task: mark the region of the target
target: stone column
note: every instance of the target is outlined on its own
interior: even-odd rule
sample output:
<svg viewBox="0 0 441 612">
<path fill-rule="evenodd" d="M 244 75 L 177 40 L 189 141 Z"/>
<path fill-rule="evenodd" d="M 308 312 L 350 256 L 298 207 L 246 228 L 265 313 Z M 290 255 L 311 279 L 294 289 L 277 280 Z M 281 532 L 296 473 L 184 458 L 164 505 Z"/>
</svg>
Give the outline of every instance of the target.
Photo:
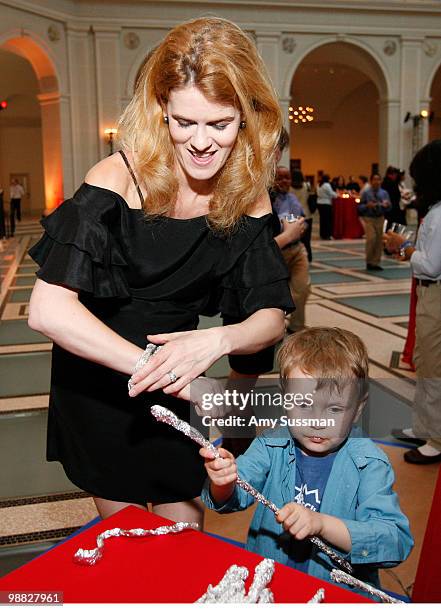
<svg viewBox="0 0 441 612">
<path fill-rule="evenodd" d="M 415 130 L 412 119 L 403 125 L 404 118 L 407 112 L 416 115 L 420 112 L 421 106 L 420 100 L 422 88 L 421 77 L 421 55 L 424 38 L 417 36 L 413 37 L 409 36 L 403 36 L 401 48 L 401 136 L 400 157 L 399 166 L 407 171 L 413 154 Z"/>
<path fill-rule="evenodd" d="M 120 39 L 121 27 L 109 25 L 93 25 L 95 49 L 96 92 L 98 123 L 99 147 L 99 157 L 104 159 L 109 153 L 109 146 L 104 135 L 104 129 L 115 127 L 121 111 L 120 45 Z"/>
<path fill-rule="evenodd" d="M 45 208 L 44 214 L 51 212 L 63 199 L 63 174 L 62 151 L 60 104 L 60 96 L 58 92 L 50 92 L 37 95 L 40 104 L 42 125 L 43 168 L 44 174 Z"/>
<path fill-rule="evenodd" d="M 380 173 L 384 174 L 385 169 L 389 165 L 399 166 L 401 158 L 400 155 L 401 133 L 403 129 L 403 119 L 401 115 L 400 99 L 393 99 L 389 98 L 380 100 L 379 105 L 379 157 Z"/>
<path fill-rule="evenodd" d="M 80 185 L 88 171 L 100 158 L 99 148 L 100 144 L 97 123 L 98 119 L 97 115 L 95 69 L 93 61 L 94 52 L 90 26 L 82 23 L 68 22 L 66 26 L 67 50 L 69 61 L 69 84 L 71 107 L 71 142 L 73 173 L 73 182 L 75 186 Z"/>
<path fill-rule="evenodd" d="M 257 48 L 266 66 L 273 84 L 276 91 L 280 93 L 280 85 L 281 87 L 279 69 L 279 50 L 280 32 L 263 32 L 255 31 Z"/>
<path fill-rule="evenodd" d="M 290 137 L 290 143 L 283 153 L 280 161 L 280 165 L 287 166 L 289 169 L 290 165 L 291 153 L 290 154 L 291 148 L 292 138 L 291 123 L 289 120 L 289 108 L 291 104 L 290 98 L 279 98 L 279 103 L 281 107 L 283 116 L 283 125 L 287 130 Z"/>
</svg>

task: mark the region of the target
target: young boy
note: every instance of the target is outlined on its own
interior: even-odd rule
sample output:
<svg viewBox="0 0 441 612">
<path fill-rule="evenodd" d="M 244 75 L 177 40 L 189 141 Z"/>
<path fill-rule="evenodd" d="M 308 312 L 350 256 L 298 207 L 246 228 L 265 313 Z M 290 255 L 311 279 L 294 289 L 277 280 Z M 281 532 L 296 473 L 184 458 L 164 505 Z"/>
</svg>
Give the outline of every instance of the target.
<svg viewBox="0 0 441 612">
<path fill-rule="evenodd" d="M 368 375 L 368 358 L 365 346 L 357 336 L 347 330 L 317 327 L 303 330 L 287 338 L 278 354 L 282 384 L 286 399 L 290 390 L 311 399 L 288 411 L 288 428 L 279 428 L 256 438 L 245 454 L 235 459 L 227 450 L 220 449 L 221 458 L 215 459 L 207 449 L 201 449 L 209 477 L 201 497 L 208 507 L 224 514 L 245 509 L 254 503 L 254 499 L 234 484 L 238 473 L 280 508 L 278 515 L 258 503 L 249 531 L 247 549 L 328 581 L 330 570 L 335 567 L 326 555 L 310 543 L 307 536 L 318 536 L 344 555 L 352 565 L 356 577 L 379 588 L 378 568 L 393 567 L 407 558 L 413 546 L 408 521 L 400 509 L 397 497 L 393 490 L 394 474 L 386 454 L 353 426 L 367 401 Z"/>
</svg>

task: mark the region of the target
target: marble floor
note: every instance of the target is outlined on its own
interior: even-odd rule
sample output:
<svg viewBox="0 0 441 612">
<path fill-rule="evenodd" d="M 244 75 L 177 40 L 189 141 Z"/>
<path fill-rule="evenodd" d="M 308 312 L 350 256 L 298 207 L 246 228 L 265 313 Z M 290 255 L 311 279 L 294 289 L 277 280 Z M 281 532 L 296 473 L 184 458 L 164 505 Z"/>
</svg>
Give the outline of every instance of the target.
<svg viewBox="0 0 441 612">
<path fill-rule="evenodd" d="M 91 497 L 80 491 L 68 481 L 59 465 L 45 462 L 45 432 L 47 415 L 51 353 L 51 340 L 27 328 L 28 305 L 37 267 L 27 254 L 27 250 L 40 236 L 40 226 L 33 220 L 20 223 L 15 238 L 2 243 L 0 252 L 0 576 L 59 541 L 96 517 L 96 510 Z M 353 331 L 362 337 L 369 350 L 372 399 L 363 423 L 388 455 L 396 473 L 396 489 L 403 510 L 409 518 L 416 545 L 408 560 L 397 568 L 380 572 L 383 587 L 396 593 L 409 594 L 415 577 L 420 551 L 439 467 L 435 465 L 422 467 L 405 464 L 403 457 L 404 448 L 394 443 L 389 434 L 390 427 L 410 425 L 410 409 L 415 387 L 415 373 L 394 367 L 393 355 L 402 351 L 407 332 L 410 280 L 410 266 L 386 258 L 383 272 L 370 273 L 364 269 L 364 240 L 319 241 L 316 236 L 313 245 L 314 258 L 311 268 L 312 292 L 306 308 L 307 324 L 339 326 Z M 248 527 L 254 508 L 245 512 L 222 516 L 207 510 L 204 526 L 207 531 L 241 542 L 245 541 Z M 228 363 L 225 357 L 210 369 L 209 376 L 224 376 L 228 371 Z M 201 328 L 219 324 L 219 318 L 201 319 Z"/>
</svg>

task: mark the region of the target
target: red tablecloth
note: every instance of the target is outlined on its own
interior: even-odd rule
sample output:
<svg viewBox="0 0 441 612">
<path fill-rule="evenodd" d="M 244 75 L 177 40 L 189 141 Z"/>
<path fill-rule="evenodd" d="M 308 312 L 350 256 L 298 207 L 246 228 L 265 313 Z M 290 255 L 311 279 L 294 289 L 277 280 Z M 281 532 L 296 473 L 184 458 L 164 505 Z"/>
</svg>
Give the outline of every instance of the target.
<svg viewBox="0 0 441 612">
<path fill-rule="evenodd" d="M 345 198 L 341 197 L 333 198 L 332 208 L 333 210 L 333 230 L 332 234 L 335 239 L 354 239 L 363 237 L 364 231 L 357 213 L 357 204 L 354 197 Z"/>
<path fill-rule="evenodd" d="M 179 534 L 138 538 L 114 538 L 106 541 L 103 558 L 94 566 L 84 566 L 73 562 L 73 555 L 79 547 L 93 549 L 96 545 L 96 536 L 105 530 L 113 527 L 150 529 L 172 522 L 131 506 L 95 525 L 0 579 L 0 591 L 63 591 L 65 603 L 187 603 L 194 602 L 206 591 L 208 584 L 217 584 L 231 564 L 245 565 L 250 571 L 249 587 L 255 566 L 262 560 L 260 556 L 196 531 L 184 531 Z M 327 583 L 276 563 L 276 571 L 270 586 L 278 603 L 307 602 L 321 586 L 326 589 L 326 602 L 343 603 L 349 602 L 374 603 L 336 585 Z"/>
</svg>

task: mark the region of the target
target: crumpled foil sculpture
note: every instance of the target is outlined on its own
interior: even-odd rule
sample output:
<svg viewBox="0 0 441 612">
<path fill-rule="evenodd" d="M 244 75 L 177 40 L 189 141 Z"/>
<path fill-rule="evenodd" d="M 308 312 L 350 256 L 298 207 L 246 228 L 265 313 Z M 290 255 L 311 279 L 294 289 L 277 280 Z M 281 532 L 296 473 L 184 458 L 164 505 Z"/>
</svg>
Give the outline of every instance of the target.
<svg viewBox="0 0 441 612">
<path fill-rule="evenodd" d="M 220 456 L 217 448 L 210 442 L 195 428 L 185 421 L 177 417 L 173 412 L 166 408 L 158 405 L 153 405 L 150 410 L 153 416 L 159 421 L 170 425 L 188 437 L 201 446 L 210 450 L 216 458 Z M 314 535 L 308 539 L 337 564 L 344 568 L 349 572 L 353 571 L 350 563 L 319 538 Z M 238 477 L 236 483 L 240 487 L 262 504 L 277 514 L 279 510 L 276 505 L 267 499 L 250 484 Z"/>
<path fill-rule="evenodd" d="M 272 579 L 274 572 L 274 561 L 270 559 L 264 559 L 255 569 L 254 578 L 247 594 L 246 591 L 245 582 L 249 574 L 249 570 L 245 567 L 234 565 L 229 568 L 219 583 L 214 587 L 210 584 L 207 590 L 196 602 L 208 604 L 219 603 L 274 603 L 274 596 L 268 586 Z"/>
</svg>

